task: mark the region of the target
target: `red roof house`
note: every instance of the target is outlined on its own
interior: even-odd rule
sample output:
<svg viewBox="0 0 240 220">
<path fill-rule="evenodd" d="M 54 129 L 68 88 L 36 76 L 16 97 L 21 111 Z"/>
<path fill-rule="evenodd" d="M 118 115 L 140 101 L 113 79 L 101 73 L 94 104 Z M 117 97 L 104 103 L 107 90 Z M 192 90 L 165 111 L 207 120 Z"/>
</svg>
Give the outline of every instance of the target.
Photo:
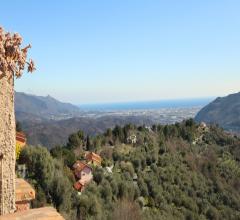
<svg viewBox="0 0 240 220">
<path fill-rule="evenodd" d="M 84 185 L 79 181 L 78 181 L 74 184 L 73 188 L 74 186 L 75 190 L 80 191 L 78 192 L 82 192 L 84 188 Z"/>
<path fill-rule="evenodd" d="M 93 178 L 92 172 L 92 168 L 87 164 L 83 162 L 79 161 L 76 161 L 74 165 L 73 166 L 73 171 L 75 176 L 79 183 L 81 183 L 82 186 L 84 186 L 90 182 Z M 81 186 L 76 186 L 76 187 L 80 187 Z M 73 187 L 75 188 L 75 186 Z"/>
<path fill-rule="evenodd" d="M 22 147 L 26 145 L 26 139 L 27 141 L 25 134 L 21 132 L 16 132 L 16 143 L 20 145 Z"/>
<path fill-rule="evenodd" d="M 85 157 L 88 164 L 89 163 L 90 163 L 94 165 L 101 166 L 102 159 L 101 156 L 100 156 L 97 154 L 92 152 L 88 152 L 90 153 L 87 153 Z"/>
</svg>

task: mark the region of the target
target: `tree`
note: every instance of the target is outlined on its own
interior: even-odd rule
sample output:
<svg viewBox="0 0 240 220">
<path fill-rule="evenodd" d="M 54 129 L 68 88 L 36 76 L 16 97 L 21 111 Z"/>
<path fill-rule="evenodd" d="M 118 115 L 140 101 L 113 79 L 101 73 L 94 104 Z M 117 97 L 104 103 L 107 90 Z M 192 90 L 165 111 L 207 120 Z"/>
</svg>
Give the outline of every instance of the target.
<svg viewBox="0 0 240 220">
<path fill-rule="evenodd" d="M 57 146 L 54 148 L 50 150 L 51 154 L 53 157 L 59 159 L 57 160 L 62 160 L 64 164 L 68 166 L 68 167 L 72 167 L 73 163 L 77 160 L 76 159 L 74 152 L 65 147 Z"/>
<path fill-rule="evenodd" d="M 20 155 L 19 162 L 21 164 L 26 164 L 26 165 L 28 172 L 28 177 L 35 180 L 42 188 L 48 190 L 53 179 L 54 173 L 54 161 L 49 152 L 46 148 L 40 147 L 32 147 L 28 146 L 28 147 L 24 149 Z"/>
<path fill-rule="evenodd" d="M 33 204 L 35 208 L 41 206 L 51 203 L 56 207 L 58 211 L 69 216 L 72 209 L 74 205 L 73 197 L 74 191 L 70 177 L 72 173 L 69 169 L 67 170 L 61 160 L 56 160 L 52 158 L 49 152 L 46 148 L 42 147 L 31 147 L 29 146 L 23 150 L 19 161 L 26 164 L 27 170 L 27 177 L 28 179 L 37 191 L 37 197 Z"/>
<path fill-rule="evenodd" d="M 77 132 L 79 139 L 83 141 L 84 139 L 84 132 L 81 130 L 80 130 Z"/>
<path fill-rule="evenodd" d="M 22 132 L 23 130 L 22 131 L 22 126 L 20 122 L 18 120 L 16 123 L 16 131 L 18 132 Z"/>
<path fill-rule="evenodd" d="M 63 175 L 62 169 L 56 169 L 56 171 L 54 173 L 53 181 L 52 181 L 50 193 L 52 198 L 52 201 L 54 205 L 59 211 L 64 212 L 70 212 L 71 206 L 71 199 L 73 191 L 72 185 L 67 176 Z"/>
<path fill-rule="evenodd" d="M 98 200 L 96 196 L 97 195 L 91 194 L 86 194 L 88 195 L 83 194 L 79 199 L 78 216 L 79 218 L 77 219 L 85 220 L 90 219 L 94 219 L 98 220 L 102 219 L 102 213 L 101 204 Z"/>
<path fill-rule="evenodd" d="M 71 149 L 73 149 L 81 146 L 82 142 L 78 135 L 79 134 L 73 133 L 75 134 L 72 134 L 69 136 L 67 146 Z"/>
<path fill-rule="evenodd" d="M 124 133 L 122 127 L 121 127 L 118 125 L 116 125 L 112 132 L 116 140 L 119 140 L 120 142 L 124 142 Z"/>
<path fill-rule="evenodd" d="M 104 135 L 107 137 L 112 138 L 112 129 L 110 128 L 108 129 L 107 129 L 106 133 Z"/>
<path fill-rule="evenodd" d="M 193 119 L 191 117 L 190 119 L 186 120 L 185 124 L 187 127 L 191 127 L 195 125 L 195 123 Z"/>
<path fill-rule="evenodd" d="M 89 135 L 87 135 L 86 144 L 86 150 L 89 151 L 93 148 L 92 147 L 91 141 Z"/>
<path fill-rule="evenodd" d="M 117 202 L 114 208 L 112 216 L 114 217 L 111 219 L 120 220 L 130 219 L 133 220 L 141 220 L 142 218 L 141 219 L 140 209 L 138 205 L 128 200 L 124 199 Z"/>
</svg>

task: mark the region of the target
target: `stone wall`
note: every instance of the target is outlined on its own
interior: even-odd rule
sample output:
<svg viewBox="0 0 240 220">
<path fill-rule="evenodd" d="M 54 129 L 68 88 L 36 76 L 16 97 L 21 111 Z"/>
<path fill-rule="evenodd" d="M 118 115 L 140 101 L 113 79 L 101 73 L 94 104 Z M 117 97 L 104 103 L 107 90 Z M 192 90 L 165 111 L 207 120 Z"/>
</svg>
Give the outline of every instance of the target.
<svg viewBox="0 0 240 220">
<path fill-rule="evenodd" d="M 54 208 L 50 207 L 45 207 L 43 208 L 33 209 L 26 211 L 18 212 L 13 214 L 9 214 L 2 216 L 0 216 L 0 220 L 64 220 L 64 219 Z"/>
<path fill-rule="evenodd" d="M 5 77 L 0 78 L 0 157 L 2 157 L 2 171 L 0 177 L 1 186 L 0 187 L 0 199 L 1 203 L 0 210 L 0 215 L 14 212 L 15 208 L 15 148 L 16 144 L 15 133 L 15 125 L 14 102 L 14 78 L 8 79 L 5 75 Z"/>
</svg>

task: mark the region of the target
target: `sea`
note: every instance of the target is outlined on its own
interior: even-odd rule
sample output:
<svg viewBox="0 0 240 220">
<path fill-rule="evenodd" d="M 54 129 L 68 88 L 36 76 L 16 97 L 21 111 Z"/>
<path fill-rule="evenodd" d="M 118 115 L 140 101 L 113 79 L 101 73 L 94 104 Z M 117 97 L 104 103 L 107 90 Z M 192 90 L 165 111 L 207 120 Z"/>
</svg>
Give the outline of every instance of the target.
<svg viewBox="0 0 240 220">
<path fill-rule="evenodd" d="M 215 97 L 208 97 L 210 98 L 205 98 L 185 99 L 166 100 L 152 101 L 146 101 L 130 102 L 106 103 L 86 104 L 80 104 L 79 106 L 81 110 L 86 111 L 112 111 L 143 110 L 153 110 L 165 108 L 186 108 L 203 107 L 205 106 L 215 99 Z"/>
</svg>

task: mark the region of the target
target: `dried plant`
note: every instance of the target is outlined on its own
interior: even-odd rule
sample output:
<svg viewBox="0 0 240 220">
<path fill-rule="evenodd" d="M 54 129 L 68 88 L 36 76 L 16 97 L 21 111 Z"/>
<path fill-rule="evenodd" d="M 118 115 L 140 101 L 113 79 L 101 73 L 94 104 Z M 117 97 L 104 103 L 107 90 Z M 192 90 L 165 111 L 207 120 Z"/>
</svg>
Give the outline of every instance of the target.
<svg viewBox="0 0 240 220">
<path fill-rule="evenodd" d="M 3 28 L 1 26 L 0 29 L 0 79 L 5 76 L 9 78 L 16 76 L 16 78 L 18 78 L 22 76 L 23 72 L 26 67 L 28 72 L 33 72 L 35 69 L 34 63 L 31 59 L 27 62 L 27 55 L 28 49 L 32 47 L 31 46 L 30 43 L 27 47 L 21 48 L 22 42 L 22 37 L 17 33 L 12 34 L 8 32 L 5 32 Z"/>
</svg>

